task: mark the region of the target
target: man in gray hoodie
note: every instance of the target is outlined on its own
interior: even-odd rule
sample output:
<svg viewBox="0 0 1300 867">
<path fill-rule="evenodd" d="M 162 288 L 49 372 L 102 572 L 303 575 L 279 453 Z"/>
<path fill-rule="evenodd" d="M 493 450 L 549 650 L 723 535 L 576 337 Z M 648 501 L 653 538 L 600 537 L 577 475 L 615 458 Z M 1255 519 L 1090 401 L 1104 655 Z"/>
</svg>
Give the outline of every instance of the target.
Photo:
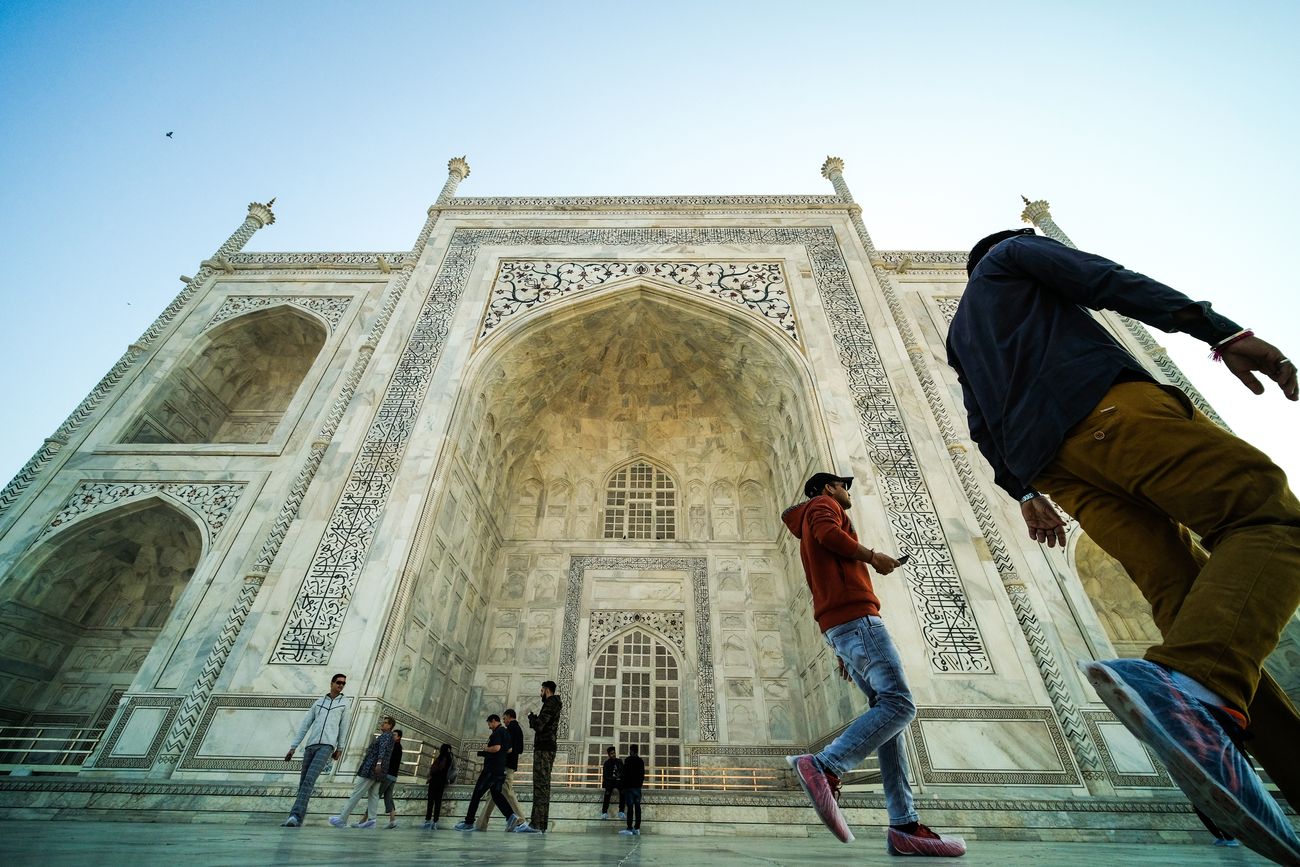
<svg viewBox="0 0 1300 867">
<path fill-rule="evenodd" d="M 337 673 L 332 676 L 329 693 L 315 701 L 304 718 L 285 757 L 286 762 L 291 761 L 298 746 L 306 742 L 297 796 L 288 818 L 282 823 L 282 827 L 300 827 L 305 817 L 308 803 L 317 779 L 330 761 L 339 759 L 348 734 L 349 702 L 342 694 L 346 681 L 346 674 Z"/>
</svg>

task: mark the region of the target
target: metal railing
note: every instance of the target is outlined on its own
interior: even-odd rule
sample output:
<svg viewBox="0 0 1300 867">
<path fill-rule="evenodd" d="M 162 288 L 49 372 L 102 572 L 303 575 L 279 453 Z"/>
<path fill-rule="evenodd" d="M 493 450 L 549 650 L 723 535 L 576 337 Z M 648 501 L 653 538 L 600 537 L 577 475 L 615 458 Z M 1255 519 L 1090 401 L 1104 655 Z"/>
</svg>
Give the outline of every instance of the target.
<svg viewBox="0 0 1300 867">
<path fill-rule="evenodd" d="M 85 727 L 52 724 L 48 725 L 0 726 L 0 772 L 75 773 L 96 748 L 105 731 L 105 727 Z"/>
<path fill-rule="evenodd" d="M 647 768 L 644 788 L 651 790 L 698 790 L 747 792 L 789 790 L 795 786 L 789 771 L 784 769 L 744 767 L 654 766 Z M 602 768 L 582 764 L 556 763 L 552 769 L 551 779 L 553 787 L 602 788 Z M 473 758 L 469 760 L 461 759 L 457 783 L 472 786 L 482 767 L 481 759 Z M 521 760 L 513 780 L 516 787 L 530 787 L 532 782 L 532 763 L 530 757 Z M 403 773 L 410 773 L 412 769 L 403 761 Z M 427 765 L 419 769 L 422 776 L 427 774 Z"/>
</svg>

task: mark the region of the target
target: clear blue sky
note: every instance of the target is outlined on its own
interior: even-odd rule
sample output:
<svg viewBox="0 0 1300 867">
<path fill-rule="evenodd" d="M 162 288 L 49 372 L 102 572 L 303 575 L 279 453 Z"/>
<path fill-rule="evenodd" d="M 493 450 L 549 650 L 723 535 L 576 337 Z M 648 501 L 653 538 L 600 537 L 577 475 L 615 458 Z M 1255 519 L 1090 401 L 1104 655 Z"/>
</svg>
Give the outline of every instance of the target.
<svg viewBox="0 0 1300 867">
<path fill-rule="evenodd" d="M 1294 286 L 1300 174 L 1297 168 L 1300 2 L 882 3 L 69 3 L 8 1 L 0 5 L 0 278 L 5 327 L 0 347 L 0 485 L 17 470 L 179 290 L 180 283 L 242 220 L 247 202 L 277 196 L 277 224 L 259 232 L 249 250 L 405 250 L 444 180 L 447 157 L 467 153 L 474 171 L 459 191 L 464 195 L 831 192 L 817 171 L 827 153 L 847 159 L 847 179 L 881 248 L 964 249 L 988 231 L 1018 224 L 1021 194 L 1050 200 L 1056 220 L 1075 241 L 1203 299 L 1300 357 L 1300 307 Z M 1295 438 L 1300 405 L 1249 395 L 1189 337 L 1159 337 L 1235 429 L 1300 474 Z"/>
</svg>

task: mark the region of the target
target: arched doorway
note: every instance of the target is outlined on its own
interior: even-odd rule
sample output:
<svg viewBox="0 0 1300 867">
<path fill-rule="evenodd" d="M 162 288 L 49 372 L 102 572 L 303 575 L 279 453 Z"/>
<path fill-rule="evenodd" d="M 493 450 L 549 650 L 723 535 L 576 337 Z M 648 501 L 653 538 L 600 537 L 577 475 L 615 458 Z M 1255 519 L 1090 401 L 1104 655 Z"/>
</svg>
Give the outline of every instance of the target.
<svg viewBox="0 0 1300 867">
<path fill-rule="evenodd" d="M 326 340 L 326 328 L 314 317 L 292 306 L 280 306 L 238 317 L 215 328 L 155 391 L 122 440 L 129 443 L 268 443 Z"/>
<path fill-rule="evenodd" d="M 606 747 L 615 746 L 619 757 L 627 756 L 629 745 L 635 744 L 654 774 L 660 779 L 682 765 L 681 688 L 681 666 L 670 646 L 644 629 L 634 628 L 612 639 L 593 656 L 590 679 L 591 701 L 586 734 L 588 767 L 598 767 L 604 761 Z"/>
<path fill-rule="evenodd" d="M 130 685 L 195 570 L 203 551 L 203 536 L 194 520 L 163 498 L 149 498 L 79 522 L 42 543 L 11 574 L 0 604 L 0 620 L 6 627 L 0 646 L 0 663 L 8 673 L 0 694 L 0 704 L 9 720 L 38 724 L 46 720 L 91 725 L 112 711 L 113 699 Z"/>
</svg>

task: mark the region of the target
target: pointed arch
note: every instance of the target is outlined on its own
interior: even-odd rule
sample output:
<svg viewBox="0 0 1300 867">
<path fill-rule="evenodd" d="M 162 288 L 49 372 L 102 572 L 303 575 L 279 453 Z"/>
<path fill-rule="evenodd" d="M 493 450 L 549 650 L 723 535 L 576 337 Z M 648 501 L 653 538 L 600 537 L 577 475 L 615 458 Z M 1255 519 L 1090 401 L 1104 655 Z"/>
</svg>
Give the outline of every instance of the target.
<svg viewBox="0 0 1300 867">
<path fill-rule="evenodd" d="M 203 335 L 150 396 L 144 408 L 130 426 L 122 441 L 130 443 L 267 443 L 328 339 L 328 328 L 319 316 L 291 304 L 282 304 L 234 317 Z"/>
<path fill-rule="evenodd" d="M 588 763 L 599 765 L 608 746 L 615 745 L 621 755 L 626 754 L 628 746 L 635 743 L 661 779 L 682 765 L 682 688 L 684 661 L 670 638 L 642 624 L 634 624 L 611 635 L 592 656 L 590 662 L 591 705 L 586 732 Z"/>
<path fill-rule="evenodd" d="M 93 720 L 114 693 L 127 689 L 201 561 L 205 543 L 202 526 L 188 510 L 159 494 L 129 502 L 76 521 L 33 547 L 11 573 L 0 596 L 0 620 L 6 624 L 6 635 L 0 639 L 0 666 L 16 674 L 0 685 L 0 702 L 36 721 L 48 714 Z"/>
</svg>

